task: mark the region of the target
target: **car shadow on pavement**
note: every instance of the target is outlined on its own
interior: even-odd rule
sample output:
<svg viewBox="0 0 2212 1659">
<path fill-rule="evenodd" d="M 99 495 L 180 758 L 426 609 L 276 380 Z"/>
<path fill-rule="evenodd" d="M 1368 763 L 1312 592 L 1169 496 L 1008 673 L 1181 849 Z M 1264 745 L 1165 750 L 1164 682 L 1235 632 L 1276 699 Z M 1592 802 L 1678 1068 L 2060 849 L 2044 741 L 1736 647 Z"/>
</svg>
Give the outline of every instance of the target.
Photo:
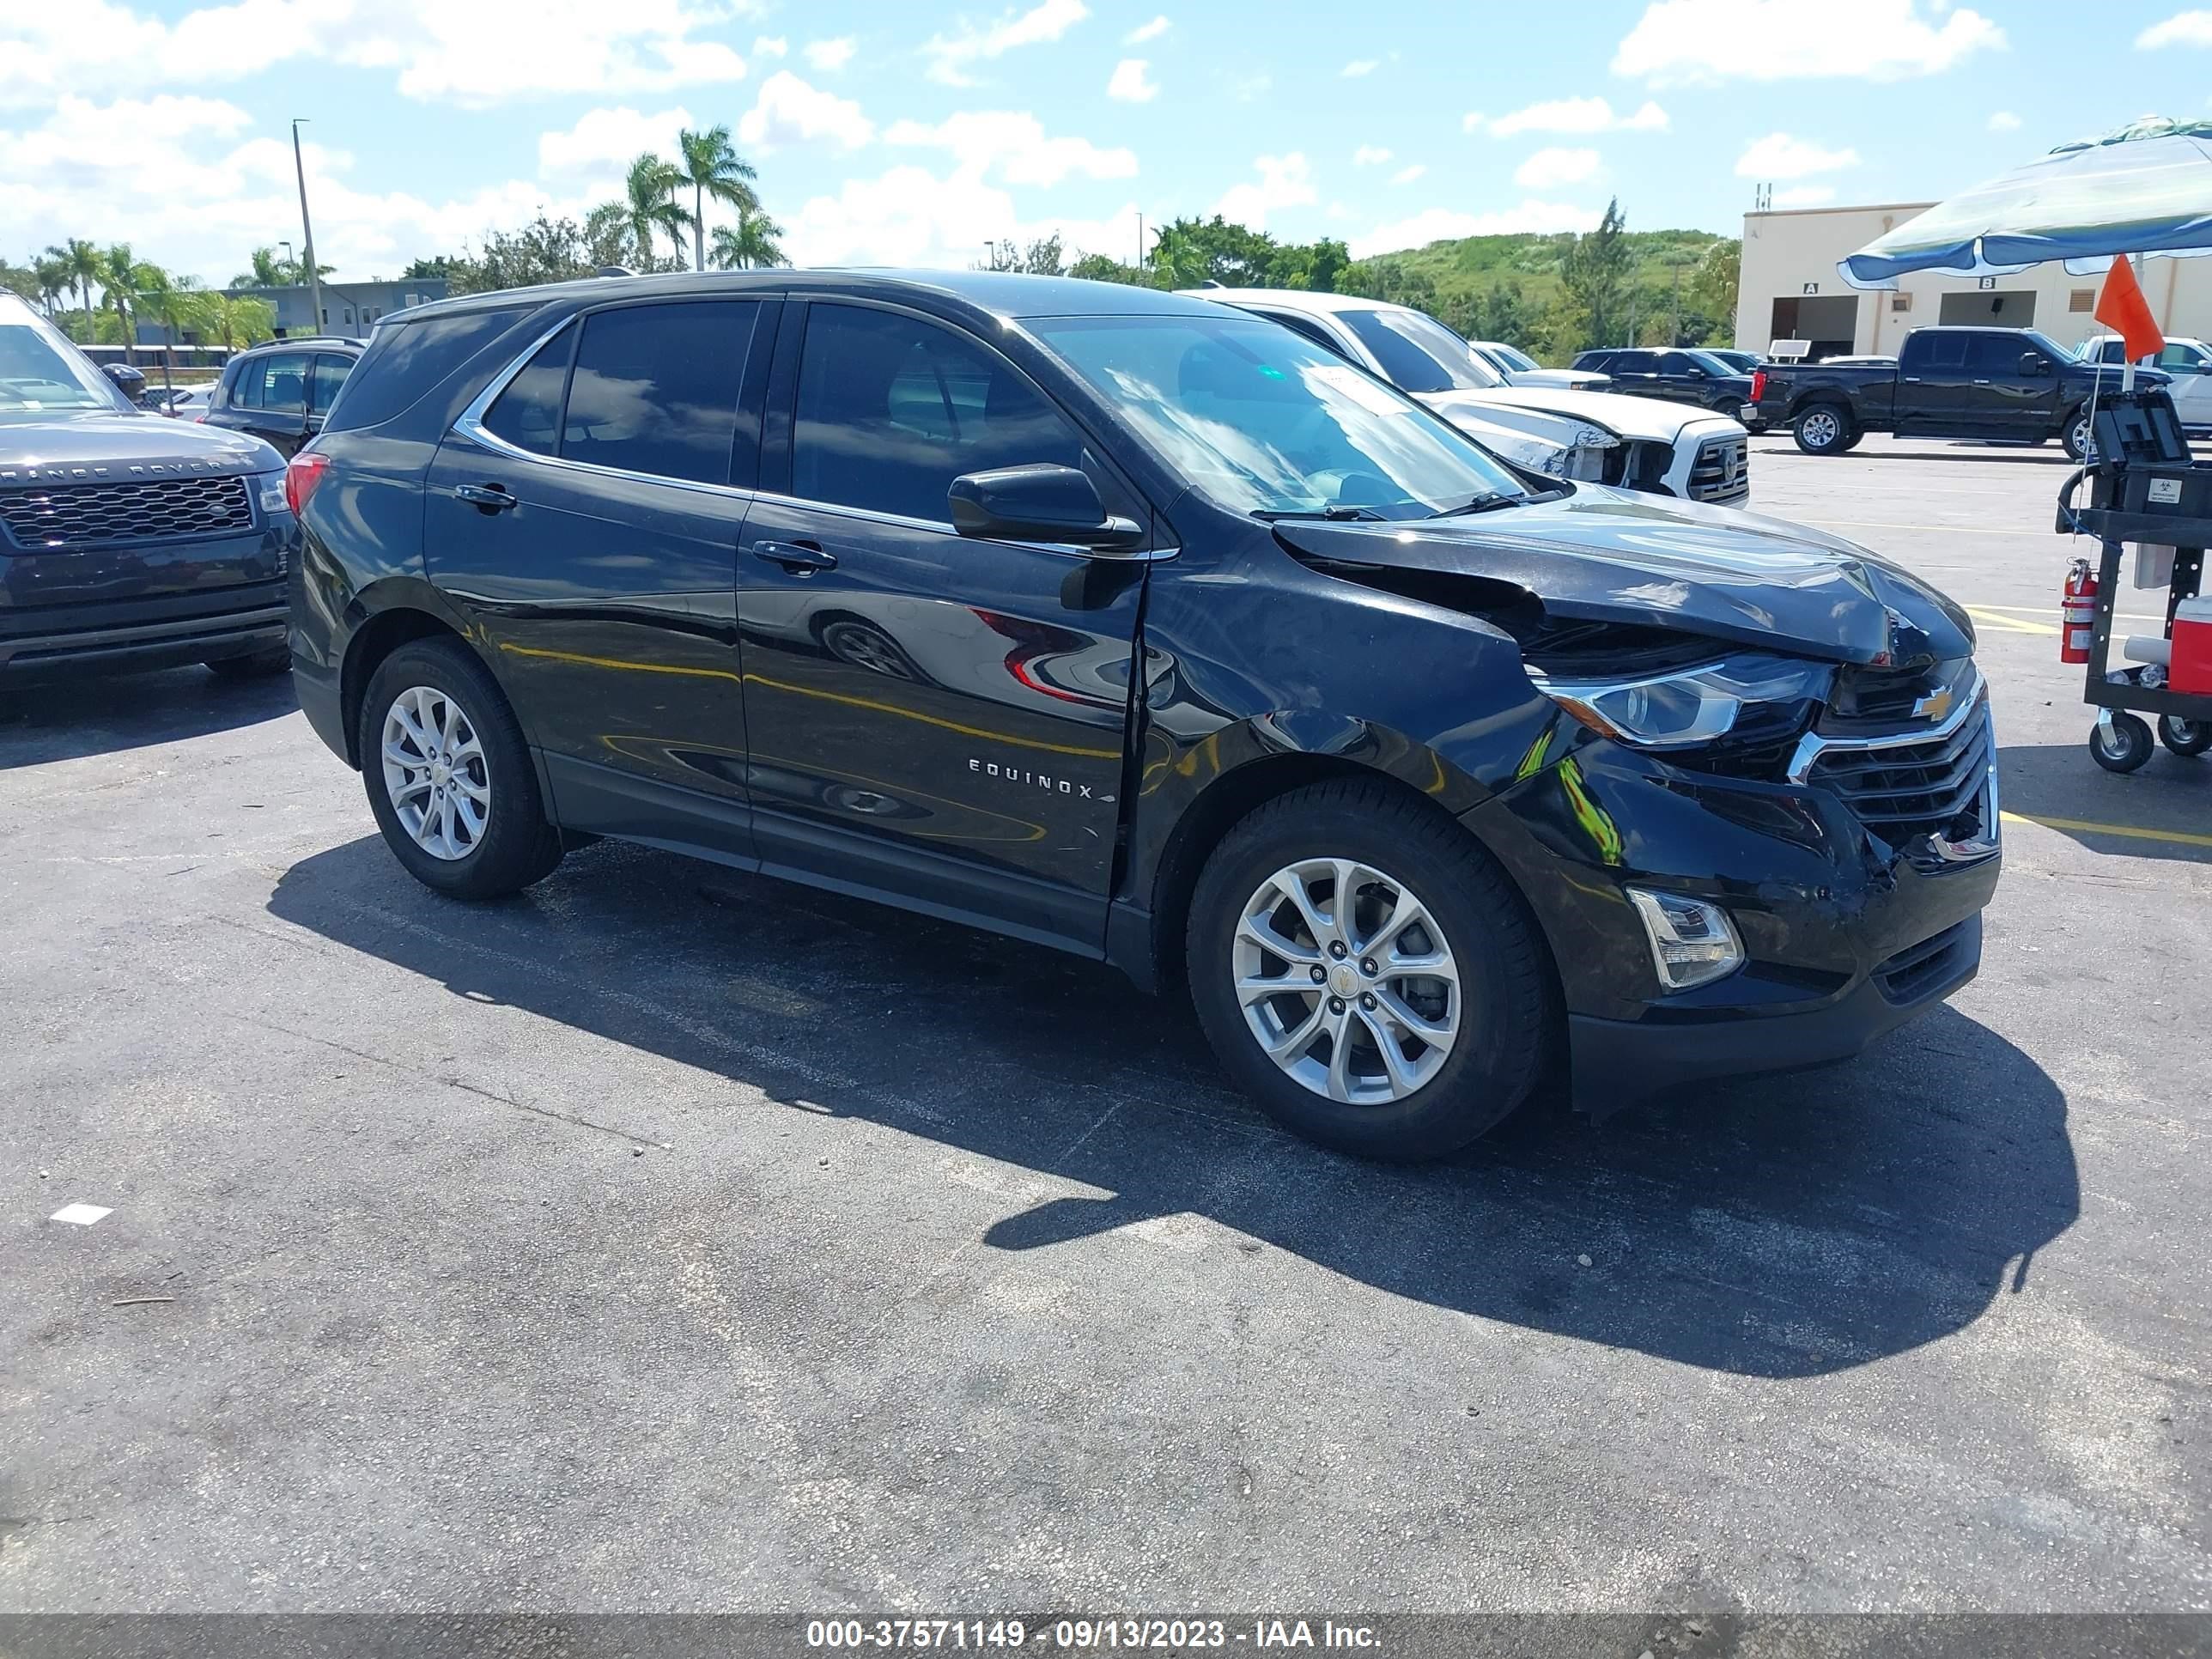
<svg viewBox="0 0 2212 1659">
<path fill-rule="evenodd" d="M 2000 746 L 1998 757 L 2002 806 L 2008 812 L 2032 817 L 2093 852 L 2195 863 L 2212 863 L 2212 847 L 2185 840 L 2157 840 L 2153 834 L 2126 835 L 2078 826 L 2099 824 L 2201 838 L 2212 828 L 2212 758 L 2175 756 L 2160 745 L 2139 770 L 2118 775 L 2100 769 L 2088 752 L 2087 738 L 2095 711 L 2083 708 L 2081 743 Z"/>
<path fill-rule="evenodd" d="M 0 770 L 186 739 L 283 717 L 297 708 L 290 677 L 283 673 L 235 681 L 220 679 L 202 667 L 191 666 L 160 672 L 76 677 L 20 684 L 0 684 Z"/>
<path fill-rule="evenodd" d="M 521 1009 L 604 1040 L 716 1074 L 810 1115 L 860 1117 L 915 1136 L 916 1172 L 989 1159 L 1036 1173 L 982 1183 L 1010 1195 L 980 1242 L 1005 1252 L 1047 1249 L 1119 1227 L 1167 1228 L 1187 1242 L 1219 1237 L 1181 1218 L 1200 1216 L 1241 1236 L 1240 1248 L 1287 1250 L 1376 1291 L 1502 1322 L 1739 1375 L 1792 1378 L 1847 1369 L 1949 1336 L 2030 1281 L 2033 1255 L 2075 1220 L 2080 1197 L 2063 1095 L 2034 1060 L 1988 1029 L 1947 1007 L 1856 1061 L 1819 1073 L 1704 1088 L 1591 1122 L 1546 1099 L 1454 1161 L 1416 1169 L 1368 1164 L 1322 1152 L 1279 1132 L 1224 1084 L 1182 1003 L 1145 997 L 1106 967 L 933 921 L 613 843 L 588 847 L 522 898 L 485 907 L 446 902 L 414 884 L 373 837 L 307 857 L 284 874 L 268 903 L 275 917 L 441 983 L 458 999 Z M 750 1157 L 743 1116 L 723 1136 L 682 1132 L 693 1157 Z M 613 1063 L 600 1088 L 641 1133 L 653 1132 L 654 1102 L 623 1097 Z"/>
</svg>

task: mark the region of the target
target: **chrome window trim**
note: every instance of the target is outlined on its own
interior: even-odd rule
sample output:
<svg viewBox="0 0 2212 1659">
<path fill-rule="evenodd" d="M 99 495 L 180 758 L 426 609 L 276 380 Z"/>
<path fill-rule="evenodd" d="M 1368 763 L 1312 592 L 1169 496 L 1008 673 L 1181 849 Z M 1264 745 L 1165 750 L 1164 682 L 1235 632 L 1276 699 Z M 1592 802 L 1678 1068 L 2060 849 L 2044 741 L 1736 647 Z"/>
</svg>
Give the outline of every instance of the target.
<svg viewBox="0 0 2212 1659">
<path fill-rule="evenodd" d="M 1068 558 L 1133 562 L 1157 562 L 1176 556 L 1181 551 L 1179 546 L 1134 550 L 1099 550 L 1074 544 L 1036 542 L 965 537 L 948 520 L 939 521 L 766 490 L 749 492 L 757 502 L 857 520 L 889 527 L 921 531 L 993 545 L 1024 549 Z"/>
</svg>

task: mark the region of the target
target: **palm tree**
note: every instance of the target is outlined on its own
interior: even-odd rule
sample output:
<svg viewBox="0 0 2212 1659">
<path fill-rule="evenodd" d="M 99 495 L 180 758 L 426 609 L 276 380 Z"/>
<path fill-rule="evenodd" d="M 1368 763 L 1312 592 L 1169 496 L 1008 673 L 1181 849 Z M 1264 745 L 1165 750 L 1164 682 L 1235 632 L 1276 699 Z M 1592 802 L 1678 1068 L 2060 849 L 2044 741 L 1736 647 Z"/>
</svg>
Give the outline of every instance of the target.
<svg viewBox="0 0 2212 1659">
<path fill-rule="evenodd" d="M 292 285 L 302 279 L 296 261 L 283 259 L 276 254 L 273 247 L 264 246 L 254 248 L 250 256 L 250 270 L 235 276 L 230 286 L 235 288 L 255 287 L 276 287 Z"/>
<path fill-rule="evenodd" d="M 64 259 L 54 256 L 58 250 L 45 256 L 34 257 L 31 269 L 41 304 L 50 318 L 56 315 L 60 301 L 71 285 L 68 264 Z"/>
<path fill-rule="evenodd" d="M 135 332 L 133 325 L 140 268 L 128 243 L 113 244 L 100 254 L 98 280 L 103 287 L 102 307 L 114 313 L 119 326 L 119 337 L 125 348 L 125 364 L 131 364 Z"/>
<path fill-rule="evenodd" d="M 756 169 L 739 157 L 732 147 L 730 128 L 720 125 L 704 131 L 683 130 L 679 132 L 680 175 L 695 191 L 695 210 L 691 221 L 694 239 L 695 270 L 704 270 L 707 234 L 703 219 L 703 202 L 708 196 L 738 210 L 741 224 L 746 214 L 759 212 L 760 203 L 750 185 L 757 177 Z"/>
<path fill-rule="evenodd" d="M 647 151 L 636 156 L 626 175 L 623 208 L 629 232 L 635 245 L 643 268 L 650 269 L 654 259 L 653 240 L 656 232 L 665 231 L 679 259 L 684 251 L 684 229 L 687 221 L 672 198 L 685 177 L 675 166 Z"/>
<path fill-rule="evenodd" d="M 776 239 L 783 234 L 782 228 L 763 211 L 741 212 L 738 227 L 717 227 L 712 239 L 713 264 L 720 270 L 780 266 L 788 263 Z"/>
<path fill-rule="evenodd" d="M 87 337 L 90 337 L 92 309 L 91 289 L 100 276 L 100 256 L 94 245 L 82 239 L 70 238 L 64 246 L 48 246 L 46 255 L 62 263 L 67 273 L 67 285 L 78 294 L 84 317 Z"/>
<path fill-rule="evenodd" d="M 196 276 L 173 276 L 158 265 L 145 264 L 135 268 L 135 293 L 143 312 L 162 326 L 164 339 L 163 378 L 165 389 L 172 389 L 172 368 L 176 337 L 180 331 L 195 325 L 204 317 L 209 296 Z"/>
<path fill-rule="evenodd" d="M 257 298 L 210 293 L 202 295 L 201 323 L 216 344 L 236 350 L 274 337 L 274 308 L 269 302 Z"/>
</svg>

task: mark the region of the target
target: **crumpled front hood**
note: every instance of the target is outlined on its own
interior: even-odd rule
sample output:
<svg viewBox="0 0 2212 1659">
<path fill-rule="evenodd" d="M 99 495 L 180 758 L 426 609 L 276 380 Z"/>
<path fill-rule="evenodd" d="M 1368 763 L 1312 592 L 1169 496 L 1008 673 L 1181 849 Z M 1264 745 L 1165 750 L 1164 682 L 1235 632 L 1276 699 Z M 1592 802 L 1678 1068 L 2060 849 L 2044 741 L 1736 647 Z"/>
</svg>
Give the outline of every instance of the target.
<svg viewBox="0 0 2212 1659">
<path fill-rule="evenodd" d="M 1718 422 L 1744 429 L 1729 417 L 1684 404 L 1614 392 L 1590 392 L 1549 386 L 1506 386 L 1460 396 L 1574 417 L 1601 424 L 1626 440 L 1674 442 L 1686 427 L 1693 422 Z"/>
<path fill-rule="evenodd" d="M 1972 649 L 1972 625 L 1960 607 L 1917 577 L 1863 548 L 1823 532 L 1759 514 L 1583 484 L 1569 498 L 1455 519 L 1379 522 L 1279 521 L 1274 531 L 1292 549 L 1328 562 L 1452 574 L 1520 588 L 1558 617 L 1662 627 L 1799 655 L 1857 663 L 1966 655 Z"/>
<path fill-rule="evenodd" d="M 117 482 L 152 476 L 231 476 L 282 469 L 283 460 L 270 445 L 249 434 L 149 414 L 88 413 L 31 420 L 0 420 L 0 485 L 38 480 L 83 483 Z"/>
</svg>

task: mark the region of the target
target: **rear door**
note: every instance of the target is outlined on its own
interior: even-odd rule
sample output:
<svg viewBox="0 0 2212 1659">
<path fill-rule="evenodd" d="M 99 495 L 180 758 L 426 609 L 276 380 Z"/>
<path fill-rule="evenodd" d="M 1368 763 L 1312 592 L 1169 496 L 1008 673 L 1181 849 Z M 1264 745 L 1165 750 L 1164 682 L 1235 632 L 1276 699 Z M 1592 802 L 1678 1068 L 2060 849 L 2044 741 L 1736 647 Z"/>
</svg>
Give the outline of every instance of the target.
<svg viewBox="0 0 2212 1659">
<path fill-rule="evenodd" d="M 1899 434 L 1978 436 L 1994 435 L 1993 394 L 1985 380 L 1977 388 L 1969 358 L 1973 336 L 1964 332 L 1927 331 L 1910 336 L 1900 353 L 1894 424 Z"/>
<path fill-rule="evenodd" d="M 210 422 L 246 431 L 268 441 L 286 457 L 295 453 L 307 434 L 307 398 L 311 353 L 277 351 L 247 359 L 240 367 L 228 406 L 210 416 Z"/>
<path fill-rule="evenodd" d="M 767 343 L 777 305 L 770 299 L 704 297 L 609 305 L 566 322 L 477 399 L 441 446 L 425 486 L 425 548 L 430 577 L 464 609 L 505 684 L 532 743 L 543 752 L 560 817 L 568 826 L 746 857 L 744 716 L 732 563 L 756 471 Z"/>
<path fill-rule="evenodd" d="M 1082 466 L 1109 508 L 1149 524 L 1150 514 L 1035 383 L 985 342 L 931 317 L 888 306 L 817 299 L 785 319 L 762 492 L 745 525 L 738 579 L 756 839 L 764 868 L 958 914 L 1029 937 L 1099 950 L 1113 865 L 1143 562 L 1097 559 L 1073 548 L 962 538 L 951 526 L 946 494 L 959 474 L 1030 462 Z"/>
<path fill-rule="evenodd" d="M 1651 398 L 1664 398 L 1668 394 L 1660 380 L 1658 354 L 1650 350 L 1632 349 L 1614 353 L 1605 370 L 1613 380 L 1613 392 Z"/>
</svg>

